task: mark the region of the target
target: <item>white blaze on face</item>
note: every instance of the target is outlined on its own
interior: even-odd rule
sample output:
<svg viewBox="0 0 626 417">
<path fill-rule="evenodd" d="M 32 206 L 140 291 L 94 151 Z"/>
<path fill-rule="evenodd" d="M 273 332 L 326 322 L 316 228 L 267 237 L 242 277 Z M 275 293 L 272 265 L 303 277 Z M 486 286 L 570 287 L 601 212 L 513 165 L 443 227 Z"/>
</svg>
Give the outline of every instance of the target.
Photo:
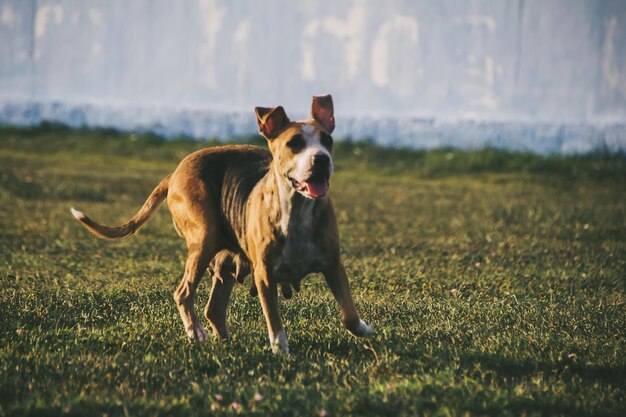
<svg viewBox="0 0 626 417">
<path fill-rule="evenodd" d="M 333 168 L 332 159 L 329 151 L 321 144 L 319 131 L 316 130 L 315 127 L 308 124 L 303 124 L 301 129 L 302 135 L 305 141 L 305 146 L 303 150 L 296 155 L 294 159 L 295 167 L 292 173 L 292 177 L 299 182 L 305 182 L 311 175 L 313 167 L 314 156 L 318 154 L 324 154 L 328 156 L 331 162 L 329 175 L 333 173 Z"/>
</svg>

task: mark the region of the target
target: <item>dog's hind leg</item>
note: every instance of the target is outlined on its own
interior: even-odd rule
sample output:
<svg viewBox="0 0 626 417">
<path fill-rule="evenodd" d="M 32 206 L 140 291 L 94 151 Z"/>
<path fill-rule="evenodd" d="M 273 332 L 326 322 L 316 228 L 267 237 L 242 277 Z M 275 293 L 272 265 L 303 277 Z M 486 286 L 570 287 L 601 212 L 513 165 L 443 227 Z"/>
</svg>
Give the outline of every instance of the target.
<svg viewBox="0 0 626 417">
<path fill-rule="evenodd" d="M 188 251 L 184 274 L 180 284 L 174 293 L 174 298 L 180 313 L 186 332 L 190 338 L 202 342 L 207 339 L 207 333 L 196 314 L 194 304 L 196 289 L 210 262 L 221 248 L 219 224 L 217 213 L 216 198 L 212 191 L 212 187 L 196 175 L 201 169 L 199 160 L 191 159 L 186 162 L 182 162 L 172 176 L 167 200 L 170 212 L 179 232 L 185 239 Z"/>
<path fill-rule="evenodd" d="M 229 334 L 226 322 L 226 312 L 234 284 L 234 279 L 230 276 L 225 276 L 219 277 L 214 274 L 212 278 L 213 280 L 211 294 L 205 309 L 204 314 L 216 335 L 223 339 L 228 338 Z"/>
<path fill-rule="evenodd" d="M 175 204 L 170 204 L 170 210 L 178 226 L 186 225 L 180 229 L 186 240 L 188 251 L 184 274 L 181 282 L 174 294 L 175 300 L 186 331 L 190 338 L 202 342 L 207 339 L 207 333 L 196 314 L 194 304 L 196 289 L 210 262 L 218 251 L 218 231 L 213 229 L 218 226 L 211 211 L 194 210 L 194 206 L 189 204 L 181 208 Z"/>
<path fill-rule="evenodd" d="M 184 275 L 180 284 L 174 294 L 174 298 L 177 304 L 186 332 L 190 338 L 202 342 L 207 339 L 207 333 L 197 316 L 194 307 L 195 294 L 197 286 L 208 266 L 210 261 L 216 252 L 216 245 L 214 241 L 207 236 L 201 241 L 197 243 L 188 244 L 188 257 L 186 262 Z"/>
<path fill-rule="evenodd" d="M 209 266 L 208 271 L 213 280 L 210 298 L 205 308 L 204 313 L 205 317 L 209 322 L 215 334 L 219 337 L 224 339 L 229 336 L 226 320 L 226 313 L 229 301 L 235 281 L 242 283 L 244 279 L 250 272 L 249 262 L 241 255 L 228 249 L 223 249 L 215 255 Z"/>
</svg>

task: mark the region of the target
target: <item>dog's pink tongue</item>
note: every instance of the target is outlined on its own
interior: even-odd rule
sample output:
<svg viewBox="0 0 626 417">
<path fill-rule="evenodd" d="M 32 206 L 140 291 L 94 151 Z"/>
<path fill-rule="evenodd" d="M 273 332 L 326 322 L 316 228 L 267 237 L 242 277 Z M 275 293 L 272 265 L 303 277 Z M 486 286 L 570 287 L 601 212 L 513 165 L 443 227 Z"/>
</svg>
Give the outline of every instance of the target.
<svg viewBox="0 0 626 417">
<path fill-rule="evenodd" d="M 317 181 L 305 182 L 307 191 L 311 196 L 315 198 L 320 197 L 326 194 L 328 190 L 328 182 L 321 180 L 323 181 Z"/>
</svg>

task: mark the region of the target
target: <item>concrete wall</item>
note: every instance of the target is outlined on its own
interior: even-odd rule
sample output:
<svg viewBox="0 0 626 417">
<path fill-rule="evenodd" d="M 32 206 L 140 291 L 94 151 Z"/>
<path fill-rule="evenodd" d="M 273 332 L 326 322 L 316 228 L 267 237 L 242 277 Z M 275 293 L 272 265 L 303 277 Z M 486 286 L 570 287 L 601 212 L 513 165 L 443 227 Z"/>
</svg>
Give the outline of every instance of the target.
<svg viewBox="0 0 626 417">
<path fill-rule="evenodd" d="M 284 104 L 289 112 L 306 112 L 311 94 L 333 92 L 339 116 L 408 118 L 423 117 L 450 120 L 463 119 L 598 123 L 626 121 L 626 0 L 368 0 L 299 2 L 283 0 L 251 1 L 189 0 L 0 0 L 0 102 L 16 107 L 20 103 L 61 103 L 65 105 L 173 109 L 191 109 L 249 112 L 254 105 Z"/>
</svg>

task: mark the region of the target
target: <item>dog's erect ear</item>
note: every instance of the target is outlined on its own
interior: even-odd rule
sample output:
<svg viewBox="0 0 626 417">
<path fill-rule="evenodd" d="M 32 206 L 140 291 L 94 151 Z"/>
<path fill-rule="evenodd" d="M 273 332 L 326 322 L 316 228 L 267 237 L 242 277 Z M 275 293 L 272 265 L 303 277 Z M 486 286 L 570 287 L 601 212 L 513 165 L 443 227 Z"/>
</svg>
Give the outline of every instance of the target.
<svg viewBox="0 0 626 417">
<path fill-rule="evenodd" d="M 282 105 L 274 108 L 256 107 L 255 111 L 259 128 L 259 132 L 268 140 L 273 139 L 279 135 L 280 131 L 289 124 L 289 120 Z"/>
<path fill-rule="evenodd" d="M 318 122 L 330 133 L 332 133 L 335 127 L 334 109 L 332 97 L 330 94 L 322 96 L 314 96 L 312 100 L 312 104 L 311 113 L 312 118 Z"/>
</svg>

